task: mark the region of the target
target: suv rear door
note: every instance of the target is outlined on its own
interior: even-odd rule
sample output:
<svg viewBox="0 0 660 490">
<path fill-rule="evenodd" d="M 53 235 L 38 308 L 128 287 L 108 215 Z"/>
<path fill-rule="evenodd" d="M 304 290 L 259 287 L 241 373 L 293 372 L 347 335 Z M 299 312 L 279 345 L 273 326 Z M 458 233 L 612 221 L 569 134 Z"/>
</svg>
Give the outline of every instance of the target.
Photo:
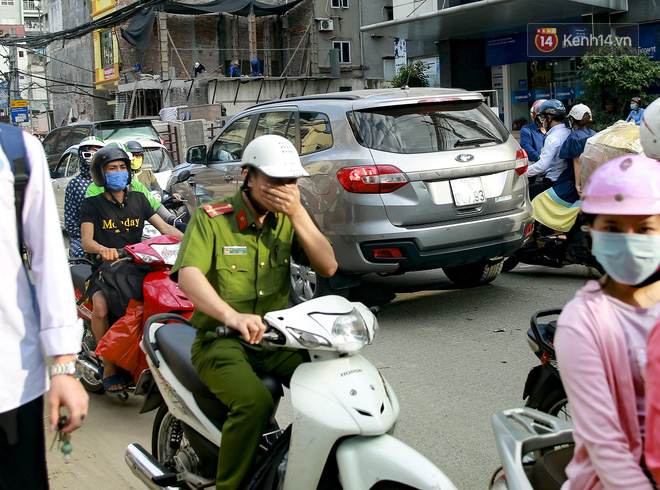
<svg viewBox="0 0 660 490">
<path fill-rule="evenodd" d="M 525 198 L 524 177 L 520 177 L 514 170 L 518 146 L 503 126 L 481 99 L 474 96 L 468 100 L 429 101 L 423 100 L 395 105 L 366 106 L 359 102 L 355 102 L 352 119 L 362 140 L 361 144 L 370 148 L 375 165 L 394 165 L 410 182 L 390 193 L 379 193 L 389 219 L 394 226 L 414 226 L 456 220 L 508 211 L 519 207 Z"/>
</svg>

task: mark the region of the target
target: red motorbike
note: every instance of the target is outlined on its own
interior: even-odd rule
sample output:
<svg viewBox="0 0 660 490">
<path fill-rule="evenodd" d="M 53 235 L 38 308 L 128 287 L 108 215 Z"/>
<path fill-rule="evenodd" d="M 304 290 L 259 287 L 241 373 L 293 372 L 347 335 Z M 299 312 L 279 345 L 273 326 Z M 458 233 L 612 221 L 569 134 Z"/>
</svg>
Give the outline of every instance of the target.
<svg viewBox="0 0 660 490">
<path fill-rule="evenodd" d="M 143 370 L 148 368 L 145 356 L 139 346 L 145 322 L 150 316 L 161 313 L 176 313 L 189 319 L 195 307 L 169 276 L 169 272 L 176 259 L 180 246 L 180 239 L 167 235 L 161 235 L 126 247 L 119 251 L 119 262 L 129 262 L 151 266 L 154 270 L 146 276 L 143 284 L 144 302 L 131 301 L 124 316 L 115 322 L 98 344 L 91 329 L 92 304 L 90 300 L 78 305 L 78 314 L 84 323 L 84 332 L 81 351 L 77 358 L 82 372 L 81 382 L 90 393 L 104 394 L 101 374 L 102 364 L 100 357 L 106 358 L 118 366 L 118 373 L 127 391 L 134 391 L 138 379 Z M 86 288 L 86 284 L 92 273 L 92 263 L 89 259 L 71 258 L 69 263 L 77 300 L 81 299 Z M 118 396 L 124 401 L 129 397 L 126 392 Z"/>
</svg>

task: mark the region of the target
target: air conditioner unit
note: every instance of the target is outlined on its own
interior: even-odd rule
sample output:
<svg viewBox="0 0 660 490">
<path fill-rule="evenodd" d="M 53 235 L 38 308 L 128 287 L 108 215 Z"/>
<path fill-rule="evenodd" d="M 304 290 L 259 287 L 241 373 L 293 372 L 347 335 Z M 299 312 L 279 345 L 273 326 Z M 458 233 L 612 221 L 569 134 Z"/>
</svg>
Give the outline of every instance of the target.
<svg viewBox="0 0 660 490">
<path fill-rule="evenodd" d="M 329 19 L 317 19 L 318 21 L 318 30 L 321 31 L 332 31 L 333 29 L 333 20 Z"/>
</svg>

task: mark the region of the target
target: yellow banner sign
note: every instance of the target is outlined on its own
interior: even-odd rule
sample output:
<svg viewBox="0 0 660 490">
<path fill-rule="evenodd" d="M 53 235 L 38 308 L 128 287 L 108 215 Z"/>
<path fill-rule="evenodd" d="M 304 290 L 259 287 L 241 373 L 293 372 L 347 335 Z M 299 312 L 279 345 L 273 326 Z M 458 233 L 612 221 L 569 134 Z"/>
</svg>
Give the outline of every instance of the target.
<svg viewBox="0 0 660 490">
<path fill-rule="evenodd" d="M 28 105 L 28 101 L 26 100 L 14 100 L 10 102 L 10 107 L 27 107 Z"/>
</svg>

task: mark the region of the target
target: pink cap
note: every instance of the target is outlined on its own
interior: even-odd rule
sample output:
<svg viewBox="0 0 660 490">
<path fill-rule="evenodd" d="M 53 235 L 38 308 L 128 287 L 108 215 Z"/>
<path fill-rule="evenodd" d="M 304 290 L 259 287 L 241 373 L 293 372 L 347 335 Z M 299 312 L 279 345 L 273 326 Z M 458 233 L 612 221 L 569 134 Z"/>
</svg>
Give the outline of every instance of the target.
<svg viewBox="0 0 660 490">
<path fill-rule="evenodd" d="M 584 188 L 581 200 L 581 211 L 588 214 L 631 215 L 651 215 L 660 214 L 660 162 L 642 155 L 625 155 L 613 159 L 598 167 L 590 176 Z"/>
</svg>

